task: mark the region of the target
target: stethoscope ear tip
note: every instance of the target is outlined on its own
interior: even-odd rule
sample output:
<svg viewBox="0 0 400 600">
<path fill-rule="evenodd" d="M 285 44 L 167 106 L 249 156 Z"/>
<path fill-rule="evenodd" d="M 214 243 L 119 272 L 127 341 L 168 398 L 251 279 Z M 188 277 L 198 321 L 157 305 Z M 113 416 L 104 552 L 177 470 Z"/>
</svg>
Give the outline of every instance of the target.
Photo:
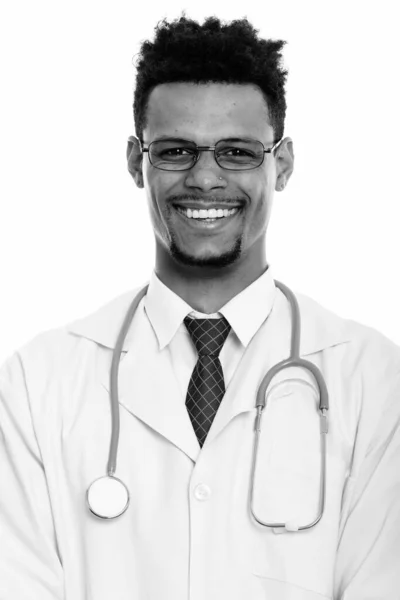
<svg viewBox="0 0 400 600">
<path fill-rule="evenodd" d="M 285 527 L 286 531 L 291 532 L 296 532 L 298 531 L 300 526 L 299 525 L 298 521 L 296 519 L 292 519 L 287 521 L 286 520 Z"/>
</svg>

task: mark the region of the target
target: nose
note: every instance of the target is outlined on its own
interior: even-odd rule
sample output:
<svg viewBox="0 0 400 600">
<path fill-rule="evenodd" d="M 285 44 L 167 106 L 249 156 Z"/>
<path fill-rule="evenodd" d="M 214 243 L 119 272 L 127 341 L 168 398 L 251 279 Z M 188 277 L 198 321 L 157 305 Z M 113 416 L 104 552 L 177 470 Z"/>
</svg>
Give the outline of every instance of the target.
<svg viewBox="0 0 400 600">
<path fill-rule="evenodd" d="M 215 161 L 213 151 L 202 151 L 197 162 L 187 173 L 185 182 L 188 188 L 200 190 L 204 192 L 219 188 L 225 188 L 227 184 L 224 172 Z"/>
</svg>

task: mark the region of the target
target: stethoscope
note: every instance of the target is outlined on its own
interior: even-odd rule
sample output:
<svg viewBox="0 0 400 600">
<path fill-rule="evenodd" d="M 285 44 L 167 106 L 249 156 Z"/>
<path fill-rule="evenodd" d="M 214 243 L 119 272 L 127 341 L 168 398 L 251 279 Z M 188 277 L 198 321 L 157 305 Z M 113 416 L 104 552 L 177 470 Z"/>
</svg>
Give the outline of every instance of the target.
<svg viewBox="0 0 400 600">
<path fill-rule="evenodd" d="M 299 531 L 309 529 L 314 526 L 321 520 L 325 505 L 326 481 L 326 435 L 328 431 L 327 413 L 329 406 L 327 386 L 320 370 L 311 362 L 300 358 L 300 330 L 301 326 L 300 315 L 297 299 L 288 287 L 275 280 L 276 286 L 283 292 L 290 304 L 292 317 L 291 346 L 290 356 L 277 364 L 268 371 L 261 383 L 258 390 L 256 403 L 257 413 L 255 427 L 255 436 L 252 460 L 250 490 L 250 507 L 252 515 L 256 522 L 263 526 L 275 529 L 285 529 L 289 531 Z M 312 374 L 319 389 L 319 402 L 321 445 L 321 452 L 319 498 L 319 505 L 317 515 L 309 524 L 301 525 L 295 520 L 271 523 L 261 520 L 254 511 L 254 492 L 259 440 L 262 416 L 267 400 L 267 390 L 273 378 L 281 371 L 291 367 L 302 367 Z M 119 333 L 113 354 L 110 375 L 110 391 L 112 426 L 111 439 L 107 469 L 107 475 L 101 477 L 92 482 L 87 491 L 86 496 L 88 507 L 92 514 L 102 519 L 113 519 L 123 514 L 129 506 L 130 497 L 128 488 L 119 478 L 115 476 L 120 426 L 119 404 L 118 397 L 118 372 L 123 345 L 138 305 L 147 292 L 148 284 L 135 297 L 129 308 Z"/>
</svg>

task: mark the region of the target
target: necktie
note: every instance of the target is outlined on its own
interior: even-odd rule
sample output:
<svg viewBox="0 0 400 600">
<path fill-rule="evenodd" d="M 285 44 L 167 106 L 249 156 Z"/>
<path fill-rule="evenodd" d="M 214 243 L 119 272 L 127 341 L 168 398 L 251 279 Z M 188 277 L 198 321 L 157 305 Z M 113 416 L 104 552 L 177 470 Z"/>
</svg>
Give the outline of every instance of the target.
<svg viewBox="0 0 400 600">
<path fill-rule="evenodd" d="M 198 360 L 195 366 L 189 383 L 186 400 L 186 405 L 192 424 L 200 445 L 202 447 L 225 392 L 225 387 L 222 368 L 219 358 L 220 352 L 231 328 L 226 318 L 214 319 L 194 319 L 186 317 L 184 322 L 198 353 Z"/>
</svg>

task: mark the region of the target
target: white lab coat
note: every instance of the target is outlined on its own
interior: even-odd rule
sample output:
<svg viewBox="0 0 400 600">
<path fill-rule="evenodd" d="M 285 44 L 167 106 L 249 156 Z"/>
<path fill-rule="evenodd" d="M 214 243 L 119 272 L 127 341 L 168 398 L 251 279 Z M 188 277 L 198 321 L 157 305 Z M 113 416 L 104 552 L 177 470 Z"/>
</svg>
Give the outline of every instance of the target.
<svg viewBox="0 0 400 600">
<path fill-rule="evenodd" d="M 305 296 L 298 295 L 302 319 L 301 355 L 315 363 L 323 372 L 330 394 L 326 503 L 324 516 L 317 526 L 301 533 L 281 533 L 261 527 L 251 518 L 248 501 L 257 389 L 268 368 L 288 356 L 290 344 L 290 313 L 287 301 L 279 290 L 271 314 L 251 342 L 229 386 L 201 452 L 166 352 L 160 351 L 141 302 L 124 346 L 119 375 L 121 428 L 117 473 L 131 491 L 130 507 L 121 518 L 110 521 L 99 520 L 88 512 L 84 499 L 88 485 L 106 471 L 110 437 L 109 368 L 116 337 L 129 304 L 137 290 L 130 291 L 88 317 L 69 326 L 41 334 L 10 358 L 0 371 L 0 600 L 270 600 L 370 600 L 393 600 L 399 598 L 400 580 L 400 348 L 374 330 L 339 318 Z M 274 380 L 263 420 L 254 508 L 266 520 L 297 518 L 302 524 L 311 520 L 318 510 L 320 443 L 317 398 L 312 377 L 300 369 L 289 369 Z"/>
</svg>

